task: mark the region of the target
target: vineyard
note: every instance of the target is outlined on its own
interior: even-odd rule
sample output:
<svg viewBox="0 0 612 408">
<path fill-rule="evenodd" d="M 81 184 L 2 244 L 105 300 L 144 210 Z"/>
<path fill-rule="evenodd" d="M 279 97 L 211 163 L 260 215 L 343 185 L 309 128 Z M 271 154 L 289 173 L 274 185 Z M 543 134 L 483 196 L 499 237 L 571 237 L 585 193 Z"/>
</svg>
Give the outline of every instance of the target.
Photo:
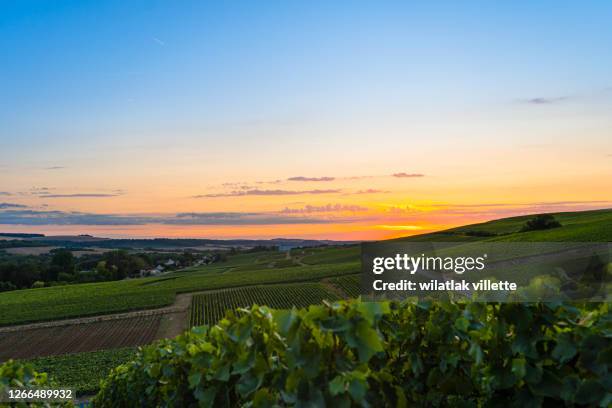
<svg viewBox="0 0 612 408">
<path fill-rule="evenodd" d="M 172 340 L 167 340 L 139 351 L 134 360 L 112 371 L 93 401 L 95 407 L 138 406 L 213 406 L 404 407 L 609 407 L 611 402 L 610 313 L 609 304 L 572 305 L 554 304 L 399 303 L 379 302 L 371 303 L 353 300 L 295 310 L 274 310 L 264 307 L 252 307 L 242 313 L 232 313 L 212 327 L 200 326 Z"/>
<path fill-rule="evenodd" d="M 302 307 L 320 303 L 324 300 L 334 301 L 340 299 L 337 295 L 325 289 L 322 285 L 314 283 L 307 283 L 303 284 L 259 286 L 255 287 L 221 290 L 199 295 L 193 297 L 190 316 L 191 327 L 206 324 L 214 324 L 225 315 L 226 311 L 240 307 L 247 307 L 254 304 L 265 305 L 279 309 L 288 309 L 292 307 Z"/>
<path fill-rule="evenodd" d="M 165 306 L 172 303 L 177 293 L 201 291 L 252 285 L 319 281 L 324 278 L 356 273 L 360 270 L 358 262 L 335 264 L 298 266 L 285 268 L 263 267 L 260 263 L 254 270 L 247 264 L 234 264 L 239 270 L 234 270 L 223 263 L 214 267 L 203 267 L 186 272 L 180 272 L 159 278 L 148 278 L 89 284 L 71 285 L 7 292 L 0 295 L 0 326 L 67 318 L 88 316 Z M 243 260 L 248 263 L 249 258 Z"/>
<path fill-rule="evenodd" d="M 360 275 L 351 275 L 334 278 L 325 279 L 330 283 L 336 287 L 340 289 L 350 298 L 355 298 L 359 297 L 361 292 L 360 281 Z"/>
<path fill-rule="evenodd" d="M 171 310 L 178 310 L 177 303 L 183 302 L 179 312 L 170 313 L 181 325 L 224 324 L 223 315 L 231 320 L 251 318 L 244 313 L 226 314 L 228 310 L 258 304 L 286 310 L 277 314 L 283 317 L 292 306 L 303 307 L 329 300 L 360 297 L 359 246 L 327 247 L 293 249 L 290 253 L 274 251 L 228 254 L 227 260 L 209 265 L 189 268 L 157 277 L 106 282 L 49 287 L 0 293 L 0 326 L 73 318 L 80 320 L 69 325 L 65 322 L 42 323 L 24 327 L 0 327 L 0 362 L 10 358 L 31 361 L 36 369 L 46 372 L 60 383 L 88 393 L 95 392 L 108 369 L 130 359 L 138 346 L 150 343 L 172 326 L 173 320 L 161 316 L 166 310 L 136 312 L 130 316 L 108 316 L 85 319 L 79 318 L 136 310 L 158 308 L 172 304 Z M 408 239 L 469 243 L 477 240 L 487 242 L 512 241 L 520 238 L 579 239 L 584 242 L 608 237 L 612 211 L 558 215 L 563 226 L 552 231 L 518 233 L 526 218 L 506 219 Z M 464 319 L 471 319 L 472 308 L 459 311 L 461 316 L 444 317 L 436 312 L 436 322 L 425 319 L 420 325 L 421 335 L 439 335 L 438 327 L 446 325 L 449 333 L 458 329 L 461 335 L 472 336 L 478 329 L 480 334 L 494 320 L 472 321 L 475 326 L 466 328 Z M 469 367 L 484 357 L 472 343 L 459 351 L 468 353 Z M 516 365 L 517 375 L 522 373 L 522 352 L 507 360 L 507 364 Z M 355 303 L 357 315 L 370 316 L 365 304 Z M 458 347 L 454 343 L 439 351 L 445 355 Z M 480 231 L 490 233 L 486 239 L 472 234 Z M 385 334 L 386 341 L 394 341 L 394 331 Z M 531 370 L 540 361 L 549 361 L 534 360 L 524 369 Z M 563 350 L 551 343 L 558 353 L 571 351 L 572 347 Z M 419 371 L 418 362 L 410 360 L 408 364 Z M 414 384 L 421 388 L 430 386 L 420 380 Z M 350 343 L 364 335 L 361 331 L 358 337 L 346 338 Z M 302 311 L 303 317 L 314 318 L 308 311 Z M 414 330 L 402 336 L 408 338 L 418 332 Z M 334 332 L 342 327 L 330 327 L 326 328 Z M 413 348 L 400 345 L 412 354 Z M 541 311 L 529 309 L 538 316 Z M 562 332 L 559 339 L 568 340 Z M 425 313 L 425 309 L 409 313 Z M 374 373 L 380 366 L 371 366 Z M 331 378 L 327 377 L 323 380 L 326 385 Z M 436 338 L 428 344 L 438 344 Z M 506 318 L 498 314 L 495 319 Z M 517 343 L 511 347 L 524 347 Z M 366 330 L 360 326 L 354 329 Z"/>
<path fill-rule="evenodd" d="M 12 325 L 16 324 L 88 316 L 159 307 L 171 304 L 174 300 L 174 292 L 154 286 L 146 288 L 142 288 L 137 280 L 131 280 L 88 284 L 72 285 L 14 291 L 3 293 L 0 297 L 0 326 Z"/>
<path fill-rule="evenodd" d="M 132 347 L 151 343 L 155 338 L 161 317 L 160 315 L 149 315 L 123 319 L 116 319 L 98 322 L 4 332 L 0 333 L 0 362 L 9 359 L 27 359 L 37 357 L 68 354 L 115 348 Z"/>
<path fill-rule="evenodd" d="M 353 246 L 333 247 L 309 248 L 301 251 L 305 254 L 301 259 L 303 263 L 311 265 L 317 265 L 348 262 L 359 259 L 360 255 L 360 246 L 356 245 L 351 245 Z M 294 252 L 300 252 L 298 250 Z"/>
<path fill-rule="evenodd" d="M 28 361 L 36 370 L 47 374 L 64 387 L 76 390 L 77 395 L 88 394 L 96 392 L 99 388 L 99 382 L 108 375 L 111 369 L 132 359 L 136 354 L 136 348 L 122 348 L 118 349 L 104 350 L 47 357 L 36 358 Z"/>
<path fill-rule="evenodd" d="M 172 303 L 177 293 L 183 293 L 255 285 L 306 282 L 317 282 L 325 279 L 357 274 L 360 270 L 359 259 L 360 246 L 343 246 L 300 249 L 291 250 L 291 259 L 286 259 L 286 254 L 273 251 L 232 255 L 227 261 L 202 267 L 192 268 L 160 277 L 20 290 L 0 294 L 0 326 L 84 316 L 89 316 L 165 306 Z M 612 242 L 612 210 L 554 214 L 563 227 L 545 231 L 519 232 L 528 217 L 516 217 L 463 227 L 441 232 L 400 239 L 399 241 L 416 241 L 463 242 L 482 241 L 486 242 L 539 241 Z M 474 237 L 473 232 L 485 232 L 491 234 L 490 238 Z M 353 296 L 358 293 L 354 286 L 349 293 Z"/>
</svg>

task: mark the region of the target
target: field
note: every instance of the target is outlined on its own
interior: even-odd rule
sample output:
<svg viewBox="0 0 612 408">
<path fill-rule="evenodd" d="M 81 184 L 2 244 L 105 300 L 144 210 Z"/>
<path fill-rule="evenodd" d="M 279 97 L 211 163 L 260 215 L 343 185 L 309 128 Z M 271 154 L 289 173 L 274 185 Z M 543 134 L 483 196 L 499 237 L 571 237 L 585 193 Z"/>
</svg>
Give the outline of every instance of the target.
<svg viewBox="0 0 612 408">
<path fill-rule="evenodd" d="M 37 358 L 27 361 L 33 365 L 35 369 L 41 372 L 45 372 L 59 384 L 66 388 L 75 389 L 77 395 L 90 394 L 96 392 L 99 388 L 99 382 L 106 377 L 111 369 L 132 359 L 136 353 L 136 349 L 132 348 L 115 349 L 72 354 L 59 356 Z"/>
<path fill-rule="evenodd" d="M 143 290 L 138 281 L 134 280 L 62 286 L 6 292 L 0 295 L 0 325 L 4 326 L 32 322 L 96 315 L 100 314 L 159 307 L 172 303 L 174 299 L 174 293 L 154 286 Z"/>
<path fill-rule="evenodd" d="M 230 257 L 226 262 L 186 270 L 161 277 L 15 291 L 0 294 L 0 326 L 65 318 L 87 316 L 159 307 L 171 304 L 178 293 L 278 283 L 315 282 L 328 278 L 359 273 L 359 246 L 325 247 L 300 250 L 292 250 L 289 258 L 283 253 L 271 252 L 242 254 Z M 456 228 L 442 232 L 404 238 L 399 240 L 454 242 L 482 241 L 486 242 L 541 241 L 607 242 L 612 241 L 612 209 L 577 213 L 554 214 L 563 226 L 552 230 L 527 232 L 518 232 L 529 216 L 516 217 Z M 495 234 L 490 237 L 473 236 L 474 231 Z"/>
<path fill-rule="evenodd" d="M 471 241 L 499 241 L 506 242 L 510 241 L 529 242 L 612 242 L 612 209 L 590 211 L 558 213 L 552 215 L 562 224 L 563 227 L 540 231 L 520 232 L 521 227 L 534 216 L 523 216 L 500 219 L 478 224 L 464 226 L 440 232 L 397 239 L 393 241 L 411 240 L 416 241 L 428 241 L 449 242 L 460 241 L 464 242 Z M 475 232 L 494 234 L 490 237 L 484 237 L 474 236 Z"/>
<path fill-rule="evenodd" d="M 360 246 L 348 246 L 346 247 L 331 247 L 311 248 L 303 250 L 293 251 L 294 252 L 301 252 L 305 255 L 300 260 L 305 264 L 312 265 L 333 264 L 358 260 L 360 256 Z"/>
<path fill-rule="evenodd" d="M 185 302 L 183 314 L 172 312 L 190 326 L 218 322 L 227 310 L 255 303 L 280 308 L 302 307 L 328 300 L 360 296 L 360 246 L 351 246 L 296 249 L 286 252 L 267 251 L 229 255 L 227 261 L 182 270 L 157 277 L 23 290 L 0 293 L 0 327 L 0 355 L 0 362 L 8 358 L 31 359 L 37 356 L 48 356 L 32 360 L 37 368 L 84 392 L 96 391 L 99 380 L 109 368 L 129 359 L 134 353 L 134 347 L 155 341 L 160 325 L 159 315 L 107 320 L 96 322 L 29 329 L 6 326 L 126 312 L 135 313 L 140 310 L 165 308 L 154 313 L 175 307 L 181 300 Z M 518 232 L 529 217 L 517 217 L 457 228 L 437 233 L 405 238 L 398 240 L 452 242 L 460 245 L 481 242 L 543 241 L 612 242 L 612 210 L 554 215 L 563 226 L 550 231 Z"/>
<path fill-rule="evenodd" d="M 109 282 L 63 286 L 15 291 L 0 294 L 0 326 L 103 314 L 160 307 L 172 304 L 177 293 L 181 293 L 265 284 L 318 281 L 324 278 L 356 273 L 360 270 L 358 262 L 318 265 L 300 265 L 284 268 L 276 268 L 268 262 L 250 263 L 257 260 L 262 261 L 265 257 L 246 257 L 242 256 L 239 263 L 233 260 L 218 265 L 201 267 L 166 275 L 162 277 L 137 279 Z"/>
<path fill-rule="evenodd" d="M 331 284 L 342 291 L 348 298 L 355 298 L 359 297 L 361 292 L 360 281 L 360 275 L 350 275 L 334 278 L 330 278 L 325 281 Z"/>
<path fill-rule="evenodd" d="M 173 303 L 176 294 L 182 293 L 279 283 L 316 282 L 324 279 L 359 273 L 359 246 L 325 247 L 292 250 L 290 255 L 273 251 L 233 255 L 225 262 L 185 270 L 160 277 L 13 291 L 0 294 L 0 326 L 104 314 L 162 307 Z M 515 217 L 457 228 L 442 232 L 404 238 L 399 240 L 424 241 L 458 242 L 559 241 L 590 242 L 594 241 L 607 242 L 612 241 L 612 209 L 577 213 L 554 214 L 563 226 L 552 230 L 527 232 L 518 232 L 529 217 Z M 493 234 L 489 237 L 474 236 L 474 232 Z M 353 296 L 358 291 L 354 288 L 349 290 Z"/>
<path fill-rule="evenodd" d="M 294 307 L 304 307 L 314 304 L 318 304 L 325 300 L 333 301 L 339 299 L 338 295 L 326 289 L 321 285 L 316 283 L 305 283 L 289 285 L 271 285 L 222 290 L 193 296 L 190 314 L 190 322 L 191 326 L 206 324 L 214 324 L 224 316 L 227 310 L 242 307 L 247 307 L 254 304 L 264 305 L 279 309 L 286 309 Z"/>
<path fill-rule="evenodd" d="M 138 346 L 151 343 L 155 338 L 161 319 L 160 315 L 149 315 L 135 318 L 119 319 L 90 323 L 67 325 L 6 332 L 0 332 L 0 362 L 9 359 L 18 359 L 86 352 L 91 351 Z"/>
</svg>

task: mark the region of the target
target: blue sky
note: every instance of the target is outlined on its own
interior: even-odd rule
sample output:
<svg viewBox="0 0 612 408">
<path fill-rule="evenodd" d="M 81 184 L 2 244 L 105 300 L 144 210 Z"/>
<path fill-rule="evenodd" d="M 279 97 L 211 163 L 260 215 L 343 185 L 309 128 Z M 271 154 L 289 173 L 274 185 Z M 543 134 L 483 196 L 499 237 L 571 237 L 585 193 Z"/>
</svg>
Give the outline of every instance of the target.
<svg viewBox="0 0 612 408">
<path fill-rule="evenodd" d="M 19 142 L 46 143 L 91 126 L 141 128 L 143 119 L 151 126 L 173 126 L 177 123 L 205 124 L 327 115 L 334 118 L 381 110 L 399 110 L 407 106 L 438 111 L 449 106 L 466 108 L 530 97 L 553 97 L 593 91 L 610 86 L 612 31 L 609 26 L 612 10 L 610 2 L 470 2 L 460 5 L 455 2 L 430 2 L 426 5 L 409 2 L 255 2 L 65 1 L 4 1 L 0 18 L 0 46 L 5 57 L 0 68 L 2 87 L 0 115 L 3 137 L 18 136 Z"/>
<path fill-rule="evenodd" d="M 399 171 L 473 175 L 467 162 L 475 159 L 469 155 L 454 163 L 457 150 L 486 152 L 559 143 L 558 156 L 588 146 L 598 158 L 589 174 L 600 175 L 612 150 L 609 140 L 612 85 L 612 3 L 605 1 L 561 2 L 421 2 L 307 1 L 225 2 L 187 1 L 22 1 L 0 2 L 0 124 L 0 189 L 13 193 L 42 186 L 67 192 L 134 191 L 134 202 L 99 205 L 87 202 L 62 203 L 57 209 L 153 208 L 142 203 L 160 195 L 159 188 L 178 197 L 201 194 L 211 185 L 237 181 L 323 175 L 388 174 Z M 175 205 L 179 210 L 220 210 L 221 205 Z M 550 169 L 550 177 L 574 170 L 562 166 Z M 173 191 L 177 181 L 197 177 L 201 182 L 182 183 Z M 434 165 L 428 157 L 434 153 L 444 158 Z M 582 151 L 579 162 L 594 162 Z M 420 192 L 419 199 L 442 199 Z M 507 171 L 501 179 L 524 175 Z M 157 185 L 143 185 L 154 174 Z"/>
</svg>

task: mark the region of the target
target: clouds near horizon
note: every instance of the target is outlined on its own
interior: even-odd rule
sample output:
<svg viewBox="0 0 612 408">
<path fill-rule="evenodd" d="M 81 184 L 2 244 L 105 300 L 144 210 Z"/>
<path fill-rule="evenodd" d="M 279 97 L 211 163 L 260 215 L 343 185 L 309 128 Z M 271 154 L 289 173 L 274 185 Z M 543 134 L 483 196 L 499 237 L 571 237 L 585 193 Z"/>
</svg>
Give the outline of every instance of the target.
<svg viewBox="0 0 612 408">
<path fill-rule="evenodd" d="M 80 212 L 24 210 L 14 210 L 0 211 L 0 224 L 11 225 L 28 225 L 32 226 L 59 225 L 128 226 L 153 224 L 178 226 L 183 225 L 225 225 L 229 226 L 238 225 L 271 225 L 294 224 L 320 224 L 332 222 L 328 219 L 308 217 L 291 217 L 287 215 L 271 213 L 239 212 L 182 213 L 165 215 L 119 214 L 103 214 Z M 332 221 L 335 222 L 344 222 L 340 218 Z"/>
<path fill-rule="evenodd" d="M 347 212 L 362 212 L 370 210 L 366 207 L 357 205 L 337 204 L 328 204 L 319 206 L 315 205 L 307 205 L 303 207 L 299 208 L 292 208 L 286 207 L 280 212 L 287 214 L 299 214 L 322 213 Z"/>
<path fill-rule="evenodd" d="M 271 190 L 249 189 L 247 190 L 237 190 L 226 193 L 214 193 L 192 196 L 192 198 L 208 198 L 231 197 L 254 196 L 275 196 L 298 195 L 315 195 L 341 193 L 342 189 L 325 189 L 303 190 L 285 190 L 279 189 Z"/>
<path fill-rule="evenodd" d="M 62 194 L 50 194 L 42 193 L 38 195 L 41 198 L 99 198 L 116 197 L 122 194 L 120 193 L 84 193 Z"/>
<path fill-rule="evenodd" d="M 291 177 L 286 180 L 290 181 L 294 181 L 313 182 L 319 182 L 334 181 L 336 177 L 314 177 L 294 176 L 296 177 Z"/>
<path fill-rule="evenodd" d="M 400 178 L 417 178 L 424 177 L 424 174 L 417 173 L 413 173 L 399 172 L 401 173 L 396 173 L 392 174 L 393 177 Z"/>
<path fill-rule="evenodd" d="M 27 208 L 27 206 L 26 205 L 10 203 L 3 202 L 1 203 L 0 204 L 0 209 L 4 209 L 19 208 Z"/>
<path fill-rule="evenodd" d="M 529 98 L 521 100 L 521 102 L 528 104 L 535 105 L 544 105 L 557 103 L 565 101 L 569 99 L 569 96 L 560 96 L 556 97 L 537 97 Z"/>
</svg>

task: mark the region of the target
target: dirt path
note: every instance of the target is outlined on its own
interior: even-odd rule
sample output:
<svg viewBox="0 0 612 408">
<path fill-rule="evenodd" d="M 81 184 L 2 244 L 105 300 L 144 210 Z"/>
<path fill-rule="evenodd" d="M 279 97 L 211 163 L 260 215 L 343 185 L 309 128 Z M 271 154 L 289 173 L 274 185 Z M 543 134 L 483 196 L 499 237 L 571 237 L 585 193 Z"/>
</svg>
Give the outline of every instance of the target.
<svg viewBox="0 0 612 408">
<path fill-rule="evenodd" d="M 167 313 L 162 316 L 156 335 L 156 340 L 174 337 L 189 329 L 189 311 L 193 295 L 193 293 L 188 293 L 186 294 L 178 294 L 173 305 L 176 311 Z"/>
</svg>

